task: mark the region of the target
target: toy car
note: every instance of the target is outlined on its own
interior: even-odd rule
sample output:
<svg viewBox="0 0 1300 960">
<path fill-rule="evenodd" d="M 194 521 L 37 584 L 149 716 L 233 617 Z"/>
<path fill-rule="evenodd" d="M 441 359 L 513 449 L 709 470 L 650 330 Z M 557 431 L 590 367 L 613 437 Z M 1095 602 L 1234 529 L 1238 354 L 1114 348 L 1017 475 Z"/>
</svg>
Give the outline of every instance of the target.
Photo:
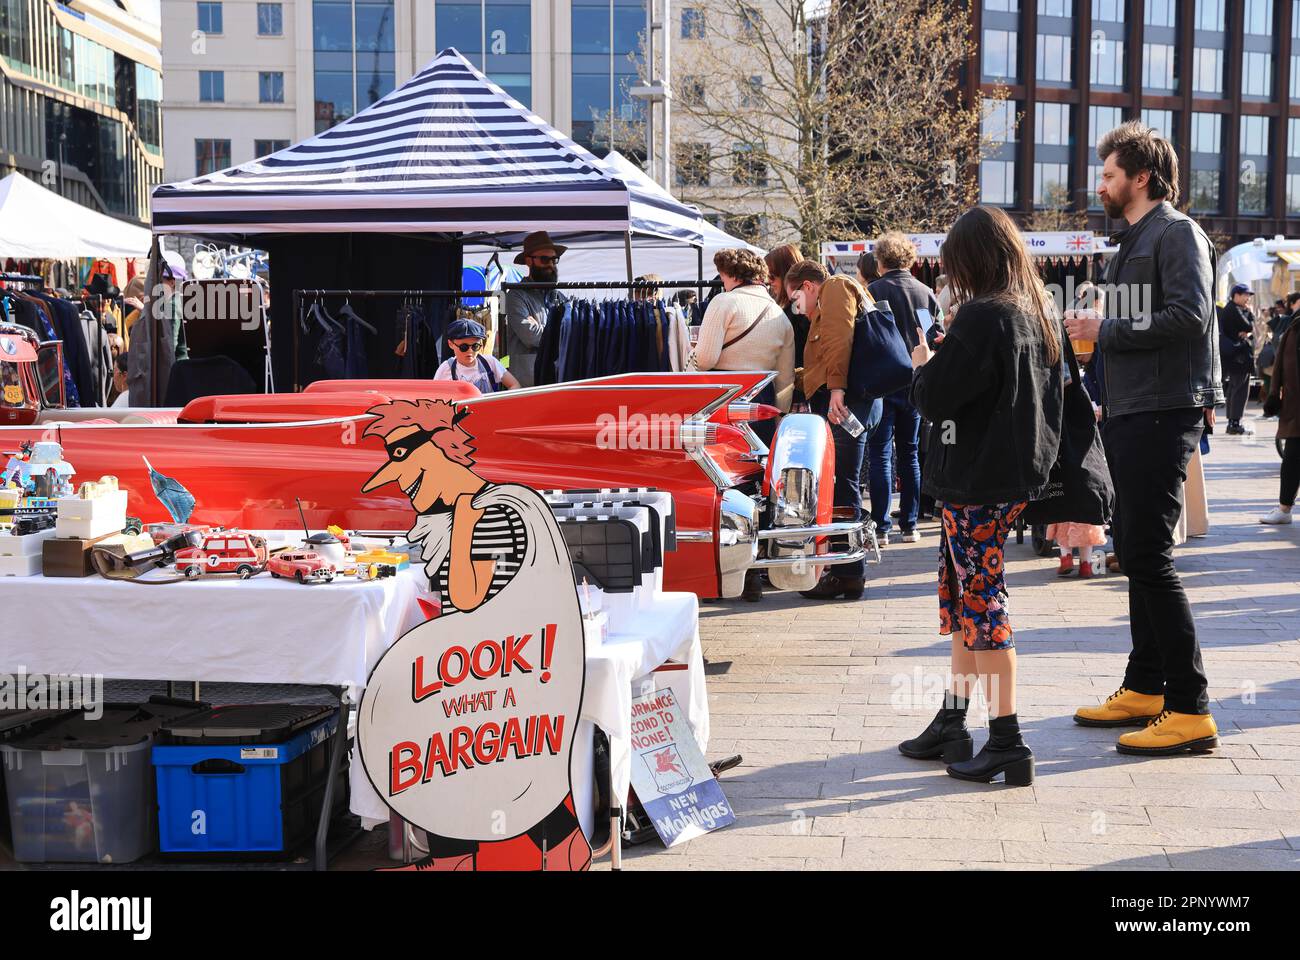
<svg viewBox="0 0 1300 960">
<path fill-rule="evenodd" d="M 176 570 L 192 580 L 205 573 L 235 573 L 242 579 L 246 579 L 265 568 L 268 559 L 266 541 L 261 537 L 236 530 L 220 530 L 206 534 L 200 547 L 190 547 L 177 551 L 175 562 Z"/>
<path fill-rule="evenodd" d="M 288 551 L 272 555 L 266 564 L 266 568 L 273 578 L 292 577 L 299 583 L 323 581 L 328 583 L 334 579 L 336 569 L 317 553 L 309 551 Z"/>
<path fill-rule="evenodd" d="M 813 588 L 824 565 L 865 556 L 866 523 L 832 522 L 834 450 L 826 420 L 806 413 L 784 417 L 769 452 L 749 424 L 778 411 L 751 401 L 774 377 L 764 370 L 674 373 L 635 373 L 480 396 L 464 381 L 360 380 L 315 382 L 299 393 L 204 396 L 182 408 L 151 411 L 152 423 L 122 422 L 127 415 L 115 409 L 94 410 L 95 422 L 62 424 L 58 431 L 65 455 L 85 476 L 115 475 L 130 494 L 128 512 L 151 523 L 169 516 L 154 495 L 143 457 L 185 485 L 196 501 L 190 522 L 255 530 L 288 530 L 302 524 L 294 498 L 317 505 L 312 525 L 402 535 L 416 517 L 409 498 L 393 484 L 364 494 L 361 490 L 387 457 L 380 437 L 365 437 L 371 407 L 394 400 L 446 399 L 468 410 L 467 426 L 474 437 L 475 472 L 493 483 L 521 483 L 539 490 L 600 490 L 653 487 L 673 495 L 675 538 L 666 546 L 663 589 L 711 597 L 740 595 L 747 569 L 766 568 L 773 585 L 784 590 Z M 67 411 L 48 409 L 31 426 L 0 426 L 0 451 L 40 438 L 46 421 L 68 420 Z"/>
</svg>

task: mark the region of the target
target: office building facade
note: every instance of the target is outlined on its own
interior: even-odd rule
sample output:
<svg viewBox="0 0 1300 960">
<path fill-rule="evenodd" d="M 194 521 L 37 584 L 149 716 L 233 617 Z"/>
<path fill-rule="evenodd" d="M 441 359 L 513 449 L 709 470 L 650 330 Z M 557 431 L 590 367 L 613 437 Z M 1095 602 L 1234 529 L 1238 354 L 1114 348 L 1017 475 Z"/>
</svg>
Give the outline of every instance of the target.
<svg viewBox="0 0 1300 960">
<path fill-rule="evenodd" d="M 1097 138 L 1124 120 L 1139 118 L 1173 140 L 1180 158 L 1181 194 L 1205 229 L 1235 241 L 1300 232 L 1300 0 L 970 0 L 977 55 L 966 76 L 968 95 L 987 97 L 1000 87 L 1007 91 L 1009 102 L 991 106 L 984 127 L 994 146 L 979 168 L 981 201 L 1004 206 L 1023 220 L 1037 211 L 1062 208 L 1086 211 L 1089 227 L 1100 232 L 1119 226 L 1106 217 L 1095 192 L 1101 167 L 1096 151 Z"/>
<path fill-rule="evenodd" d="M 96 211 L 144 225 L 149 222 L 149 194 L 163 175 L 161 57 L 159 27 L 129 0 L 0 0 L 0 177 L 16 170 L 47 187 Z"/>
</svg>

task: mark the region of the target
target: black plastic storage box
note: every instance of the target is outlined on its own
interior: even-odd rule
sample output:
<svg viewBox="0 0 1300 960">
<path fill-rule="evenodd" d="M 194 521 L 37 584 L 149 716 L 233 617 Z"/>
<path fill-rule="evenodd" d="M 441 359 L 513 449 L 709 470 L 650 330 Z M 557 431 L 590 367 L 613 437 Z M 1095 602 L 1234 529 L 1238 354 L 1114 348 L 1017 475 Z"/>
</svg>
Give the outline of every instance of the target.
<svg viewBox="0 0 1300 960">
<path fill-rule="evenodd" d="M 162 854 L 184 857 L 251 859 L 287 855 L 315 833 L 328 775 L 331 738 L 337 728 L 338 710 L 331 706 L 267 704 L 229 706 L 212 709 L 165 726 L 152 753 L 156 773 L 159 844 Z M 348 794 L 346 755 L 338 771 L 329 817 L 346 808 Z"/>
<path fill-rule="evenodd" d="M 154 736 L 163 723 L 203 710 L 206 704 L 155 697 L 145 704 L 106 703 L 99 719 L 89 719 L 79 711 L 49 723 L 33 726 L 0 747 L 4 769 L 15 859 L 24 862 L 81 862 L 126 863 L 152 852 L 155 843 L 153 769 L 148 759 Z"/>
</svg>

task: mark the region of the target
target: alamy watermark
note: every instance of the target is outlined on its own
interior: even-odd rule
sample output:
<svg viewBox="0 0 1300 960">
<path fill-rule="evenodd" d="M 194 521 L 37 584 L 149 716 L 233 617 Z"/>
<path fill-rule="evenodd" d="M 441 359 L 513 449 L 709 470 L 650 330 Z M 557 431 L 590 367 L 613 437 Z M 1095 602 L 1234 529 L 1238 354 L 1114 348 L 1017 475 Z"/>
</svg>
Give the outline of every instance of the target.
<svg viewBox="0 0 1300 960">
<path fill-rule="evenodd" d="M 54 674 L 28 673 L 25 667 L 19 667 L 17 673 L 0 673 L 0 710 L 67 710 L 82 711 L 87 719 L 98 720 L 103 716 L 104 693 L 104 677 L 100 674 Z"/>
</svg>

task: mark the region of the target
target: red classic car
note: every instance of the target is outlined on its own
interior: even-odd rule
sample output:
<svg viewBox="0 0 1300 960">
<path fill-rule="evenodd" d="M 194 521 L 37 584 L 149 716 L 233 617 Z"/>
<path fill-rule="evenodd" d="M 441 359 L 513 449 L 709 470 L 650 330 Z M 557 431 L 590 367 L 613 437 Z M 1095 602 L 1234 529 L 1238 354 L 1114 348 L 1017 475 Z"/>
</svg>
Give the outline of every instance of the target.
<svg viewBox="0 0 1300 960">
<path fill-rule="evenodd" d="M 395 399 L 452 399 L 470 409 L 463 426 L 474 436 L 476 472 L 494 482 L 518 482 L 540 490 L 658 488 L 674 495 L 678 547 L 665 558 L 665 587 L 707 597 L 740 595 L 746 570 L 766 566 L 775 587 L 800 590 L 813 586 L 823 564 L 865 554 L 863 524 L 832 522 L 833 447 L 825 421 L 812 415 L 785 416 L 769 453 L 748 424 L 776 411 L 748 401 L 772 378 L 767 372 L 716 371 L 670 374 L 632 374 L 482 395 L 464 381 L 317 381 L 301 393 L 203 397 L 178 410 L 42 410 L 30 426 L 0 426 L 0 451 L 16 450 L 22 440 L 59 439 L 66 459 L 84 476 L 115 475 L 130 494 L 128 513 L 147 521 L 169 519 L 153 492 L 144 458 L 159 472 L 184 484 L 197 500 L 190 522 L 253 530 L 340 527 L 365 531 L 407 531 L 415 518 L 410 501 L 393 483 L 365 494 L 362 485 L 386 460 L 380 437 L 363 437 L 370 407 Z"/>
<path fill-rule="evenodd" d="M 335 568 L 318 554 L 311 551 L 292 551 L 274 554 L 267 562 L 266 568 L 273 578 L 285 577 L 295 579 L 299 583 L 319 581 L 330 582 L 335 578 Z"/>
<path fill-rule="evenodd" d="M 200 546 L 181 549 L 176 552 L 175 568 L 189 578 L 194 579 L 203 574 L 224 573 L 235 573 L 245 579 L 262 570 L 267 561 L 267 543 L 262 537 L 236 530 L 217 530 L 205 536 Z"/>
</svg>

